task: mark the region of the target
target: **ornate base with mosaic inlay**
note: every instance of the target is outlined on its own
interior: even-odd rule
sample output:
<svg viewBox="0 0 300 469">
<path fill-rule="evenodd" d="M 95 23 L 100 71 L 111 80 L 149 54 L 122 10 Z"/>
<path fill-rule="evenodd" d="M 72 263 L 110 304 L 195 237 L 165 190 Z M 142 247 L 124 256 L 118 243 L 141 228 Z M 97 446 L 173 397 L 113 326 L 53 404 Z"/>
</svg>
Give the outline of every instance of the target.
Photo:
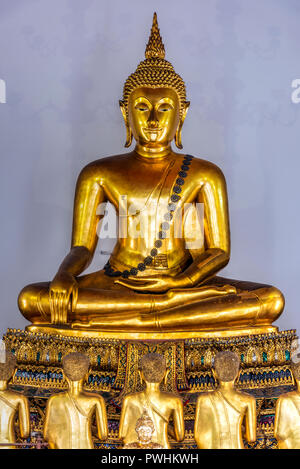
<svg viewBox="0 0 300 469">
<path fill-rule="evenodd" d="M 61 364 L 63 356 L 74 351 L 86 353 L 90 358 L 92 367 L 86 385 L 87 390 L 100 393 L 106 398 L 109 424 L 109 439 L 104 443 L 100 443 L 95 437 L 95 447 L 117 449 L 120 445 L 117 436 L 122 398 L 128 393 L 142 390 L 142 384 L 139 377 L 138 366 L 139 359 L 147 352 L 157 352 L 164 355 L 170 370 L 164 389 L 178 393 L 184 401 L 186 434 L 183 443 L 172 443 L 175 448 L 196 448 L 193 434 L 195 407 L 199 393 L 214 389 L 215 383 L 211 368 L 215 354 L 223 349 L 237 352 L 241 359 L 241 369 L 237 387 L 253 395 L 256 399 L 258 420 L 257 441 L 250 447 L 257 448 L 277 448 L 277 443 L 273 435 L 275 403 L 279 395 L 295 388 L 290 367 L 291 354 L 297 337 L 294 330 L 249 336 L 203 338 L 161 341 L 127 341 L 118 339 L 74 337 L 9 329 L 4 337 L 5 345 L 16 355 L 18 365 L 11 384 L 12 389 L 21 391 L 30 398 L 33 439 L 39 437 L 42 431 L 46 401 L 49 396 L 66 388 L 62 373 Z"/>
</svg>

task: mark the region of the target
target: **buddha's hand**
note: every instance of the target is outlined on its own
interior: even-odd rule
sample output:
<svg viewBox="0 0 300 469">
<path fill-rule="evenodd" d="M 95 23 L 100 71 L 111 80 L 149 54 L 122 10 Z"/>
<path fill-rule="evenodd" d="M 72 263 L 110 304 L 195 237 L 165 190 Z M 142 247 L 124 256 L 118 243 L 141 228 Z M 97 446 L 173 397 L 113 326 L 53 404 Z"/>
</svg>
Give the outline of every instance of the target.
<svg viewBox="0 0 300 469">
<path fill-rule="evenodd" d="M 76 280 L 74 276 L 68 272 L 58 272 L 54 278 L 50 285 L 49 293 L 49 297 L 51 317 L 51 323 L 56 324 L 66 324 L 68 321 L 68 311 L 71 299 L 72 299 L 72 309 L 74 309 L 76 305 L 78 293 L 78 285 Z"/>
<path fill-rule="evenodd" d="M 182 286 L 180 280 L 176 280 L 176 277 L 166 276 L 159 276 L 161 275 L 153 277 L 140 277 L 130 276 L 126 279 L 118 280 L 115 281 L 116 284 L 119 284 L 136 291 L 155 292 L 164 292 L 175 288 L 179 288 Z"/>
</svg>

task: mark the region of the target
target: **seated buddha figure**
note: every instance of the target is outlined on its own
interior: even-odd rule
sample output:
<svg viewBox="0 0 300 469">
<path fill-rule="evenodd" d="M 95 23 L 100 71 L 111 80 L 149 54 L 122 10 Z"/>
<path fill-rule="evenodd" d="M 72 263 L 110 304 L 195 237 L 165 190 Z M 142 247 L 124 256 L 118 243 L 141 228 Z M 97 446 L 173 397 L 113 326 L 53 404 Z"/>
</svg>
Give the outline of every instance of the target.
<svg viewBox="0 0 300 469">
<path fill-rule="evenodd" d="M 21 438 L 25 439 L 30 436 L 30 419 L 29 402 L 27 398 L 22 394 L 9 389 L 8 384 L 14 373 L 16 365 L 16 358 L 11 352 L 7 351 L 0 352 L 0 437 L 1 449 L 15 449 L 14 445 L 16 438 L 15 430 L 16 418 L 18 419 Z"/>
<path fill-rule="evenodd" d="M 166 380 L 168 372 L 165 357 L 157 353 L 148 353 L 141 357 L 139 371 L 142 380 L 145 384 L 145 391 L 129 394 L 123 399 L 119 428 L 119 437 L 123 442 L 126 448 L 137 443 L 136 428 L 137 421 L 142 418 L 146 411 L 153 424 L 152 444 L 168 450 L 170 446 L 168 435 L 172 436 L 177 441 L 183 441 L 185 433 L 183 407 L 183 403 L 180 397 L 171 393 L 161 391 L 160 388 L 161 383 Z M 171 418 L 173 418 L 173 426 L 170 425 Z M 145 433 L 141 439 L 147 439 Z M 139 444 L 143 443 L 140 439 Z"/>
<path fill-rule="evenodd" d="M 86 355 L 76 352 L 71 352 L 63 358 L 63 373 L 67 382 L 68 388 L 66 392 L 60 392 L 52 395 L 47 402 L 43 434 L 45 439 L 48 443 L 50 449 L 93 449 L 92 427 L 94 416 L 97 429 L 97 435 L 100 440 L 106 440 L 108 432 L 106 410 L 104 398 L 98 394 L 84 391 L 84 382 L 88 374 L 89 368 L 89 359 Z"/>
<path fill-rule="evenodd" d="M 296 386 L 295 390 L 281 395 L 278 399 L 276 405 L 274 428 L 274 435 L 278 442 L 279 449 L 300 449 L 300 355 L 296 354 L 293 358 L 291 364 L 292 372 Z"/>
<path fill-rule="evenodd" d="M 217 353 L 214 363 L 213 373 L 218 383 L 216 391 L 200 394 L 197 401 L 194 434 L 198 448 L 203 449 L 244 449 L 242 430 L 243 423 L 245 425 L 245 437 L 248 442 L 255 442 L 256 438 L 256 401 L 254 397 L 250 395 L 235 389 L 235 382 L 239 372 L 240 360 L 236 353 L 229 351 L 226 351 Z"/>
<path fill-rule="evenodd" d="M 152 438 L 155 431 L 155 427 L 152 420 L 149 416 L 146 410 L 145 410 L 140 418 L 137 420 L 135 428 L 136 433 L 137 437 L 137 441 L 123 445 L 123 449 L 165 449 L 160 444 L 151 442 Z"/>
<path fill-rule="evenodd" d="M 165 58 L 165 52 L 157 23 L 155 14 L 146 53 L 146 57 L 125 82 L 123 96 L 120 106 L 127 132 L 126 147 L 130 146 L 134 137 L 136 144 L 134 151 L 97 160 L 87 165 L 79 175 L 75 196 L 72 241 L 71 248 L 51 282 L 33 284 L 24 288 L 19 295 L 19 307 L 24 317 L 34 324 L 82 328 L 99 331 L 132 332 L 191 332 L 259 328 L 272 330 L 271 323 L 281 315 L 284 304 L 283 295 L 277 288 L 262 284 L 225 279 L 215 275 L 228 263 L 230 255 L 230 237 L 226 183 L 221 170 L 211 162 L 173 151 L 171 144 L 174 139 L 177 148 L 182 148 L 181 134 L 189 103 L 186 99 L 185 83 Z M 105 268 L 90 274 L 80 275 L 89 265 L 95 252 L 103 214 L 102 205 L 108 202 L 114 206 L 120 221 L 126 220 L 126 231 L 123 223 L 113 251 Z M 203 206 L 202 229 L 189 231 L 188 215 L 183 222 L 182 236 L 178 234 L 175 222 L 186 207 L 194 207 Z M 125 209 L 136 206 L 136 211 Z"/>
</svg>

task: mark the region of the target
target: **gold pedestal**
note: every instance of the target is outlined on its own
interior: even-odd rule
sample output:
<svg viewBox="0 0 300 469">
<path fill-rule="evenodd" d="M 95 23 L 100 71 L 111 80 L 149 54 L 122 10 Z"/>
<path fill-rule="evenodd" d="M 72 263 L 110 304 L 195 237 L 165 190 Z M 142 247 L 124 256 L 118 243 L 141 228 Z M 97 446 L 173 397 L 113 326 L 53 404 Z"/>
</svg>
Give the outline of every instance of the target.
<svg viewBox="0 0 300 469">
<path fill-rule="evenodd" d="M 195 331 L 171 331 L 157 332 L 153 331 L 137 332 L 132 332 L 101 330 L 86 328 L 71 328 L 68 326 L 41 325 L 35 324 L 26 327 L 26 330 L 35 333 L 54 335 L 62 335 L 68 337 L 81 337 L 95 339 L 114 339 L 131 341 L 133 340 L 144 341 L 155 340 L 155 341 L 195 339 L 204 338 L 237 337 L 262 334 L 278 333 L 278 328 L 272 325 L 266 326 L 254 326 L 245 328 L 241 327 L 234 328 L 229 330 L 227 329 L 212 330 L 208 329 Z"/>
<path fill-rule="evenodd" d="M 208 337 L 198 333 L 198 337 L 178 338 L 168 335 L 168 340 L 154 338 L 152 333 L 151 340 L 126 340 L 122 337 L 105 337 L 72 336 L 73 331 L 53 328 L 43 328 L 44 332 L 36 326 L 30 326 L 26 331 L 9 329 L 4 337 L 7 348 L 11 349 L 16 356 L 18 365 L 10 387 L 22 392 L 30 398 L 31 407 L 32 431 L 42 433 L 46 400 L 50 395 L 67 388 L 62 373 L 61 364 L 63 356 L 74 351 L 86 353 L 90 357 L 91 369 L 86 385 L 88 390 L 101 393 L 106 399 L 109 423 L 109 438 L 104 444 L 95 439 L 95 447 L 112 449 L 119 447 L 120 443 L 117 437 L 121 403 L 124 395 L 141 390 L 142 384 L 139 378 L 138 367 L 139 359 L 147 352 L 157 352 L 163 354 L 170 370 L 164 389 L 179 394 L 184 401 L 186 435 L 183 443 L 172 443 L 174 448 L 196 448 L 193 433 L 196 400 L 199 393 L 215 388 L 215 384 L 211 369 L 215 354 L 222 350 L 232 350 L 239 354 L 241 361 L 241 369 L 238 381 L 238 387 L 256 397 L 258 418 L 257 441 L 250 447 L 259 448 L 275 448 L 277 444 L 273 434 L 274 413 L 277 396 L 295 388 L 290 368 L 290 360 L 293 341 L 297 338 L 294 330 L 281 332 L 274 328 L 272 332 L 248 335 L 243 335 L 240 329 L 240 335 L 233 337 Z"/>
</svg>

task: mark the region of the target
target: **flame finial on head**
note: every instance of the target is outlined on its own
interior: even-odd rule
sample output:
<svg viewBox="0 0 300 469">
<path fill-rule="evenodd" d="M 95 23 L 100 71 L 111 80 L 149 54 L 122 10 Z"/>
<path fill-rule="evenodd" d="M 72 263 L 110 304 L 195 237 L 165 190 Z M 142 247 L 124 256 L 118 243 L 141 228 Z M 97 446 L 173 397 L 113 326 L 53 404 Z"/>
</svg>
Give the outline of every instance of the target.
<svg viewBox="0 0 300 469">
<path fill-rule="evenodd" d="M 153 21 L 150 35 L 147 46 L 146 45 L 145 56 L 148 59 L 156 57 L 159 58 L 164 59 L 165 57 L 165 50 L 164 46 L 158 25 L 156 11 L 153 16 Z"/>
</svg>

